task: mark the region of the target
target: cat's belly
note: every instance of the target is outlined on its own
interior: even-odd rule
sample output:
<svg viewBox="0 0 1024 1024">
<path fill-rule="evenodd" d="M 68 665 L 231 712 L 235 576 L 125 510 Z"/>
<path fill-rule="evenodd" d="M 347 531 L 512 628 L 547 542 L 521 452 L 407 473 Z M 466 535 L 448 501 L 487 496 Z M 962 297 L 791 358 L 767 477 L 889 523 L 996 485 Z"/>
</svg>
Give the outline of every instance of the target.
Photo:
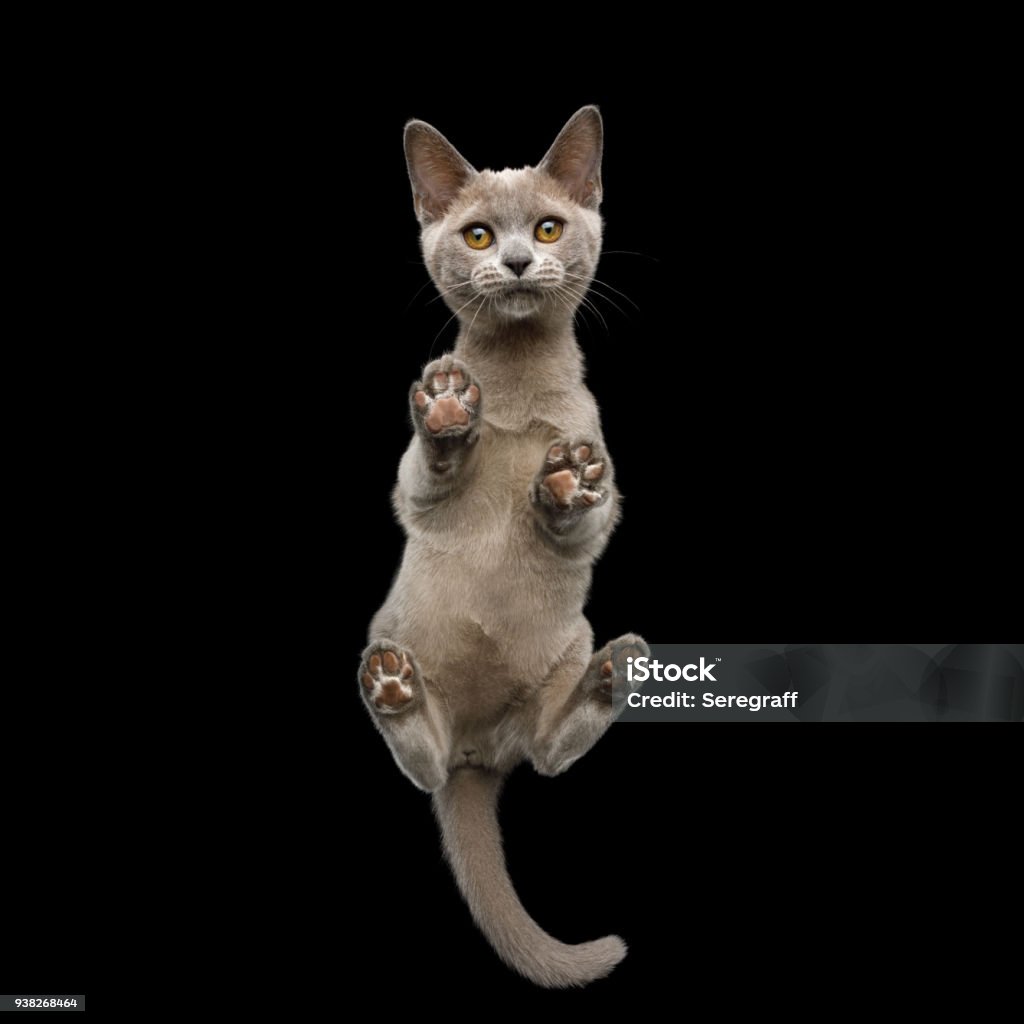
<svg viewBox="0 0 1024 1024">
<path fill-rule="evenodd" d="M 391 595 L 398 600 L 389 616 L 396 641 L 409 645 L 425 665 L 435 663 L 438 668 L 485 655 L 493 671 L 516 679 L 526 675 L 544 677 L 578 631 L 591 574 L 589 565 L 568 564 L 554 552 L 539 548 L 539 542 L 530 529 L 511 529 L 501 538 L 468 538 L 460 550 L 438 549 L 422 539 L 411 538 Z"/>
<path fill-rule="evenodd" d="M 479 465 L 474 478 L 451 501 L 407 517 L 408 539 L 401 567 L 386 602 L 371 626 L 372 637 L 386 637 L 412 650 L 429 678 L 478 696 L 481 709 L 489 704 L 489 695 L 526 697 L 531 686 L 539 686 L 582 632 L 590 633 L 582 612 L 591 578 L 591 558 L 574 558 L 543 537 L 529 500 L 530 488 L 552 440 L 547 431 L 515 436 L 493 434 L 482 438 Z"/>
</svg>

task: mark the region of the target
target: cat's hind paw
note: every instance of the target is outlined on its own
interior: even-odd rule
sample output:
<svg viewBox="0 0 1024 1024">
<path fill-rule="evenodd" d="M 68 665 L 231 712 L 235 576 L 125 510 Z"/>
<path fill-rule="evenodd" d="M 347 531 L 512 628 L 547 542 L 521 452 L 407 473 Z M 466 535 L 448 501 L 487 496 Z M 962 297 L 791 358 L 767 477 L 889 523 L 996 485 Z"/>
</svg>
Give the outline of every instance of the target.
<svg viewBox="0 0 1024 1024">
<path fill-rule="evenodd" d="M 599 701 L 613 704 L 617 713 L 621 711 L 630 693 L 640 685 L 630 683 L 628 672 L 629 659 L 650 657 L 650 650 L 643 638 L 635 634 L 627 634 L 612 641 L 594 655 L 584 679 L 584 684 Z"/>
<path fill-rule="evenodd" d="M 359 674 L 364 699 L 374 712 L 390 716 L 410 709 L 418 703 L 422 695 L 419 672 L 411 654 L 396 645 L 386 641 L 379 641 L 371 644 L 363 653 Z"/>
<path fill-rule="evenodd" d="M 480 411 L 481 393 L 465 365 L 449 354 L 430 363 L 424 368 L 422 380 L 414 384 L 410 392 L 412 413 L 415 421 L 431 439 L 454 437 L 468 437 L 475 433 Z"/>
</svg>

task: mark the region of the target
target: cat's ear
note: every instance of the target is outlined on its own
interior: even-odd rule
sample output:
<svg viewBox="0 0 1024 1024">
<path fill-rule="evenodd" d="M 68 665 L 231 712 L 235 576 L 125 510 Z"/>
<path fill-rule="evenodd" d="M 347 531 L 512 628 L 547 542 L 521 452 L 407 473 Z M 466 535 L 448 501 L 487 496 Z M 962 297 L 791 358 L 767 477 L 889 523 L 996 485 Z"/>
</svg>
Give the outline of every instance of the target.
<svg viewBox="0 0 1024 1024">
<path fill-rule="evenodd" d="M 412 120 L 406 124 L 404 139 L 406 157 L 414 198 L 416 214 L 421 223 L 428 223 L 444 215 L 454 198 L 470 178 L 477 173 L 442 134 L 424 121 Z"/>
<path fill-rule="evenodd" d="M 597 208 L 600 204 L 602 191 L 600 174 L 603 143 L 603 124 L 597 106 L 586 106 L 577 111 L 565 125 L 538 167 L 557 180 L 577 203 L 588 207 Z"/>
</svg>

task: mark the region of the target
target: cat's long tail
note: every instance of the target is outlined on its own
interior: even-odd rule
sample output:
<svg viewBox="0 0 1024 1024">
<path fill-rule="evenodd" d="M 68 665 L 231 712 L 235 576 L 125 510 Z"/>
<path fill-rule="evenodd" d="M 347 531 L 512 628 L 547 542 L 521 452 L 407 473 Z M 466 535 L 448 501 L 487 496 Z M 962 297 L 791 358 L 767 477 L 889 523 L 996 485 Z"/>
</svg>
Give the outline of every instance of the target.
<svg viewBox="0 0 1024 1024">
<path fill-rule="evenodd" d="M 435 794 L 435 807 L 445 847 L 454 874 L 475 920 L 501 958 L 511 967 L 541 987 L 554 988 L 580 987 L 609 974 L 626 955 L 626 945 L 617 935 L 578 945 L 565 945 L 547 934 L 526 912 L 516 894 L 506 868 L 497 816 L 497 803 L 503 779 L 496 773 L 468 768 L 454 771 L 445 787 Z"/>
</svg>

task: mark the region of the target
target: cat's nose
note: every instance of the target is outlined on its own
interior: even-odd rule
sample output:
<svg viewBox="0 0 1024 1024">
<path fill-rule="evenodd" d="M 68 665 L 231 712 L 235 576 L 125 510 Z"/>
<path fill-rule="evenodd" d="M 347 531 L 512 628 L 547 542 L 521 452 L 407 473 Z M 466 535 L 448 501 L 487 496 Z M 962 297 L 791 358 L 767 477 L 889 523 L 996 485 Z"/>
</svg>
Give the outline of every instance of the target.
<svg viewBox="0 0 1024 1024">
<path fill-rule="evenodd" d="M 518 258 L 509 258 L 504 260 L 505 265 L 515 273 L 517 277 L 521 278 L 528 267 L 533 262 L 532 257 Z"/>
</svg>

